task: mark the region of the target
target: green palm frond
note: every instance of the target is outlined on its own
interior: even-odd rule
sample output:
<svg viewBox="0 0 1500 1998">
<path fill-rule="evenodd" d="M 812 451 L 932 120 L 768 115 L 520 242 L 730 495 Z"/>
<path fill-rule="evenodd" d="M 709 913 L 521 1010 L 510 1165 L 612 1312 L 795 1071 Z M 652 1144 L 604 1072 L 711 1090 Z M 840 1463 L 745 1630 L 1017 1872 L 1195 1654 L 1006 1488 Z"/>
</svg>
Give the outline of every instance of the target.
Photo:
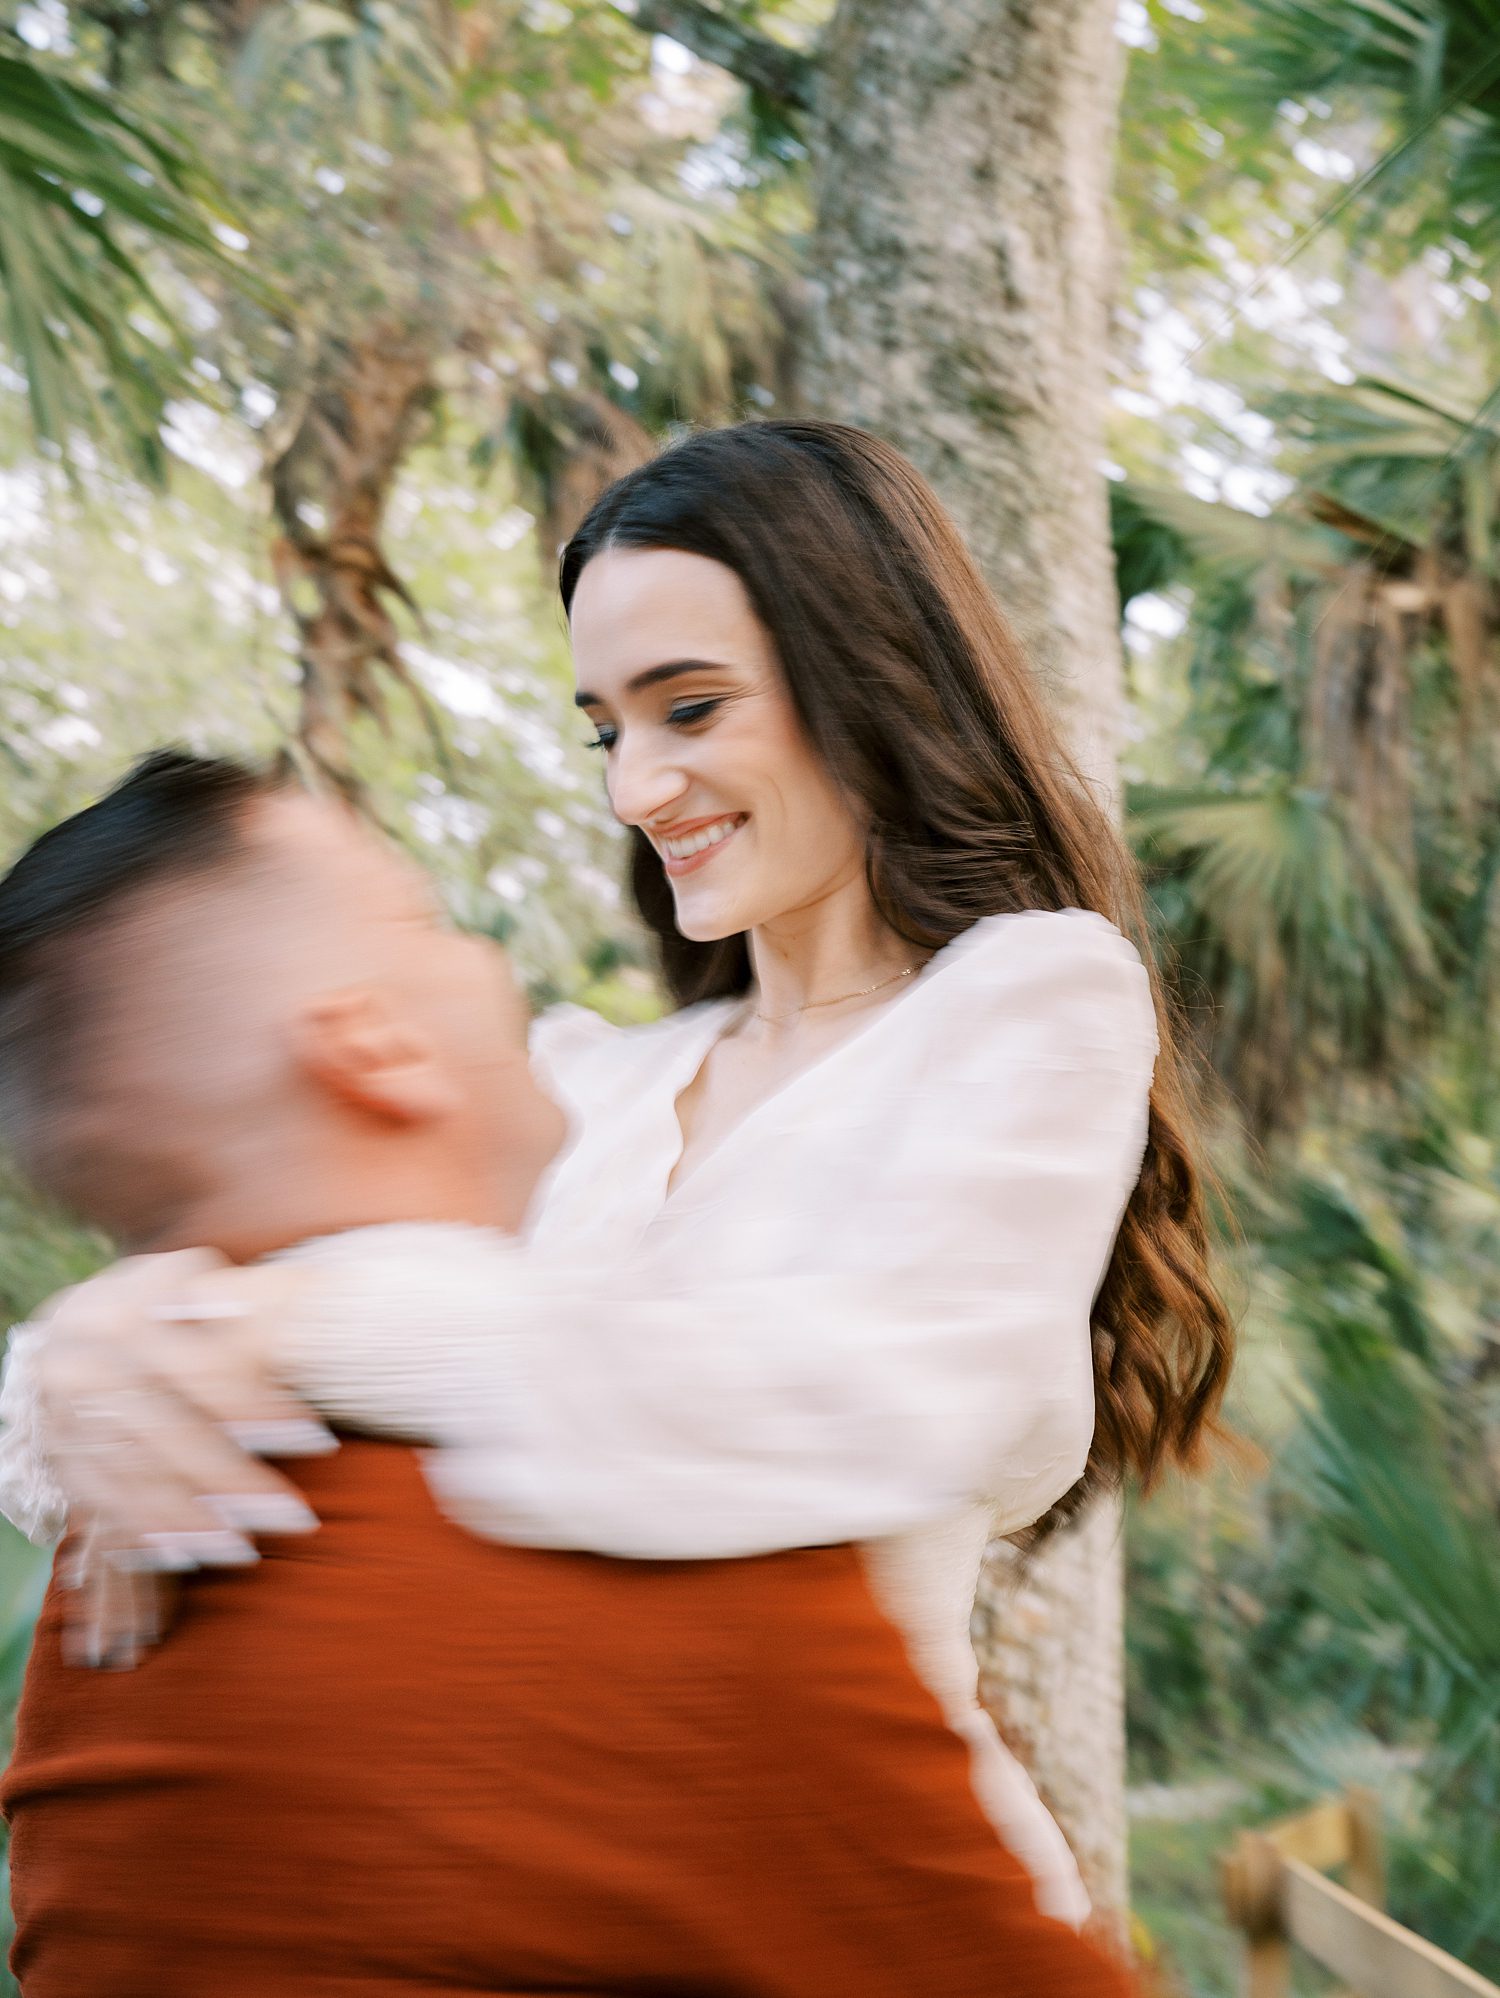
<svg viewBox="0 0 1500 1998">
<path fill-rule="evenodd" d="M 72 427 L 123 438 L 150 462 L 164 400 L 185 381 L 186 352 L 173 315 L 155 289 L 143 258 L 149 245 L 188 253 L 199 262 L 230 272 L 235 268 L 214 231 L 224 214 L 205 170 L 176 137 L 153 131 L 103 92 L 74 83 L 30 57 L 0 51 L 0 293 L 9 345 L 25 376 L 38 435 L 64 450 Z"/>
<path fill-rule="evenodd" d="M 1302 433 L 1332 459 L 1363 456 L 1404 457 L 1440 461 L 1470 439 L 1493 446 L 1500 442 L 1500 422 L 1487 406 L 1475 411 L 1442 402 L 1395 381 L 1365 376 L 1346 387 L 1314 393 L 1292 393 L 1270 399 L 1267 411 L 1285 420 L 1299 419 Z"/>
<path fill-rule="evenodd" d="M 1269 568 L 1308 579 L 1328 578 L 1348 559 L 1348 541 L 1289 508 L 1259 515 L 1223 502 L 1206 500 L 1180 489 L 1127 481 L 1111 488 L 1119 549 L 1120 537 L 1139 536 L 1137 555 L 1148 545 L 1153 530 L 1159 549 L 1155 564 L 1160 580 L 1145 586 L 1160 588 L 1165 580 L 1186 580 L 1191 570 L 1209 570 L 1246 580 Z"/>
<path fill-rule="evenodd" d="M 1328 1357 L 1316 1428 L 1322 1452 L 1321 1472 L 1343 1522 L 1380 1564 L 1377 1608 L 1383 1618 L 1396 1613 L 1439 1666 L 1449 1685 L 1484 1695 L 1486 1719 L 1500 1720 L 1500 1530 L 1485 1508 L 1457 1488 L 1434 1426 L 1431 1385 L 1419 1366 L 1345 1347 Z M 1414 1502 L 1413 1481 L 1425 1487 L 1421 1502 Z"/>
<path fill-rule="evenodd" d="M 1351 1341 L 1362 1350 L 1363 1342 L 1353 1331 L 1362 1305 L 1377 1312 L 1399 1350 L 1425 1366 L 1434 1363 L 1435 1342 L 1424 1304 L 1421 1274 L 1393 1203 L 1373 1201 L 1366 1186 L 1358 1189 L 1343 1177 L 1321 1177 L 1308 1173 L 1295 1179 L 1288 1195 L 1263 1197 L 1265 1215 L 1257 1229 L 1257 1238 L 1276 1265 L 1305 1277 L 1313 1272 L 1320 1287 L 1315 1311 L 1323 1343 L 1336 1353 Z"/>
<path fill-rule="evenodd" d="M 1294 1509 L 1309 1507 L 1285 1626 L 1274 1641 L 1296 1647 L 1333 1643 L 1345 1668 L 1363 1654 L 1372 1669 L 1354 1706 L 1342 1711 L 1421 1756 L 1410 1805 L 1392 1825 L 1392 1900 L 1403 1921 L 1493 1976 L 1500 1965 L 1500 1473 L 1493 1456 L 1484 1329 L 1495 1317 L 1494 1239 L 1500 1204 L 1497 1153 L 1445 1096 L 1417 1089 L 1394 1120 L 1307 1151 L 1308 1169 L 1258 1195 L 1254 1239 L 1277 1279 L 1282 1314 L 1302 1359 L 1305 1414 L 1279 1460 Z"/>
<path fill-rule="evenodd" d="M 1197 581 L 1205 571 L 1245 579 L 1272 571 L 1305 582 L 1326 581 L 1345 569 L 1362 544 L 1376 539 L 1419 548 L 1440 537 L 1487 567 L 1500 519 L 1500 386 L 1475 407 L 1452 403 L 1393 379 L 1365 375 L 1346 387 L 1288 392 L 1266 398 L 1260 407 L 1298 450 L 1299 487 L 1293 497 L 1270 514 L 1260 515 L 1171 488 L 1124 480 L 1110 489 L 1123 598 L 1174 581 Z M 1320 495 L 1332 495 L 1353 519 L 1321 504 Z"/>
<path fill-rule="evenodd" d="M 1286 96 L 1329 95 L 1344 90 L 1391 92 L 1418 117 L 1452 104 L 1500 114 L 1500 19 L 1491 0 L 1247 0 L 1244 46 L 1255 49 L 1255 63 L 1263 80 L 1274 78 Z"/>
<path fill-rule="evenodd" d="M 1133 600 L 1140 595 L 1162 591 L 1190 576 L 1195 558 L 1185 536 L 1156 516 L 1128 481 L 1116 480 L 1109 485 L 1111 535 L 1121 613 L 1127 612 Z"/>
<path fill-rule="evenodd" d="M 1421 546 L 1437 540 L 1462 551 L 1481 569 L 1490 567 L 1500 512 L 1500 386 L 1475 408 L 1463 408 L 1388 379 L 1364 377 L 1346 388 L 1271 397 L 1264 409 L 1304 446 L 1303 475 L 1392 536 Z"/>
<path fill-rule="evenodd" d="M 1377 1326 L 1337 1326 L 1315 1308 L 1307 1316 L 1319 1346 L 1316 1410 L 1308 1426 L 1327 1524 L 1349 1554 L 1341 1605 L 1373 1631 L 1400 1633 L 1408 1654 L 1403 1681 L 1407 1724 L 1425 1725 L 1433 1744 L 1424 1771 L 1432 1814 L 1443 1823 L 1442 1836 L 1423 1838 L 1397 1857 L 1402 1889 L 1423 1932 L 1467 1960 L 1490 1970 L 1500 1964 L 1500 1528 L 1493 1497 L 1466 1469 L 1482 1461 L 1482 1446 L 1460 1402 L 1437 1373 L 1389 1345 Z"/>
<path fill-rule="evenodd" d="M 1360 830 L 1327 794 L 1279 784 L 1251 792 L 1135 792 L 1130 799 L 1132 832 L 1151 879 L 1155 905 L 1176 957 L 1215 997 L 1211 1050 L 1217 1065 L 1261 1129 L 1277 1122 L 1330 1067 L 1370 1072 L 1387 1060 L 1434 998 L 1439 972 L 1437 953 L 1415 886 L 1388 849 Z"/>
<path fill-rule="evenodd" d="M 1450 204 L 1453 215 L 1462 220 L 1462 233 L 1482 259 L 1490 262 L 1500 255 L 1500 148 L 1500 116 L 1488 115 L 1465 119 L 1455 127 L 1448 170 Z"/>
<path fill-rule="evenodd" d="M 1394 141 L 1353 189 L 1366 228 L 1378 223 L 1393 203 L 1414 193 L 1426 204 L 1432 233 L 1463 234 L 1480 249 L 1500 248 L 1500 17 L 1493 0 L 1245 0 L 1228 32 L 1215 39 L 1218 61 L 1211 66 L 1211 92 L 1217 105 L 1264 129 L 1283 100 L 1344 100 L 1362 110 L 1382 101 L 1393 117 Z M 1343 215 L 1349 202 L 1342 196 L 1334 209 Z"/>
</svg>

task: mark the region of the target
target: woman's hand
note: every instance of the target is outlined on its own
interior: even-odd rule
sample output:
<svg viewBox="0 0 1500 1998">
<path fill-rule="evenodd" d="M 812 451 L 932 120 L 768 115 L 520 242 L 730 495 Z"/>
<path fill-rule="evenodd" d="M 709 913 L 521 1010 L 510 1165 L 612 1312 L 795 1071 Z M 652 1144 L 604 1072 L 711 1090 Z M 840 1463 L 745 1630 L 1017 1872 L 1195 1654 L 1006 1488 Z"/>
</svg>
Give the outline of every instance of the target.
<svg viewBox="0 0 1500 1998">
<path fill-rule="evenodd" d="M 47 1329 L 33 1356 L 41 1424 L 50 1468 L 67 1500 L 74 1541 L 75 1656 L 117 1662 L 153 1637 L 157 1589 L 138 1586 L 138 1578 L 255 1561 L 254 1535 L 310 1531 L 318 1523 L 298 1491 L 260 1458 L 317 1454 L 336 1447 L 329 1430 L 273 1380 L 268 1361 L 275 1326 L 306 1275 L 280 1266 L 233 1267 L 206 1251 L 132 1258 L 53 1300 L 34 1321 Z"/>
</svg>

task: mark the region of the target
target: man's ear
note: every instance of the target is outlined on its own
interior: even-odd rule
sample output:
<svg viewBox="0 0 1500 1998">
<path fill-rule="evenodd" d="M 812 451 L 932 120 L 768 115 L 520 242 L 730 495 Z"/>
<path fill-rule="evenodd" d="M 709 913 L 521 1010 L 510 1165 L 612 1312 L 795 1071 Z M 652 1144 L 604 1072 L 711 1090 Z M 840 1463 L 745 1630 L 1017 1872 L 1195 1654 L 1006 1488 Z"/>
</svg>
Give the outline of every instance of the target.
<svg viewBox="0 0 1500 1998">
<path fill-rule="evenodd" d="M 304 1071 L 343 1102 L 387 1122 L 408 1125 L 431 1121 L 458 1108 L 458 1091 L 439 1063 L 432 1043 L 376 989 L 356 988 L 322 995 L 306 1003 L 295 1025 L 295 1054 Z"/>
</svg>

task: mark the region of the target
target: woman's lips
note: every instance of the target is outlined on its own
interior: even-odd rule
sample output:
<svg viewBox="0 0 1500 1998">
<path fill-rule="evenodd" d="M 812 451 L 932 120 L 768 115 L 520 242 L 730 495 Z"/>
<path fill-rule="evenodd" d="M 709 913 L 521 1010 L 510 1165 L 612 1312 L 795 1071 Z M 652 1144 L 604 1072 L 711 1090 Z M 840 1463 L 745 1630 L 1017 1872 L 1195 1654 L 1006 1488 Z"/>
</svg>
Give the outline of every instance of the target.
<svg viewBox="0 0 1500 1998">
<path fill-rule="evenodd" d="M 701 870 L 723 850 L 746 822 L 746 818 L 725 816 L 722 820 L 706 821 L 701 827 L 688 830 L 705 831 L 721 826 L 726 828 L 716 839 L 689 854 L 674 858 L 663 850 L 662 857 L 665 872 L 671 879 L 678 879 Z"/>
</svg>

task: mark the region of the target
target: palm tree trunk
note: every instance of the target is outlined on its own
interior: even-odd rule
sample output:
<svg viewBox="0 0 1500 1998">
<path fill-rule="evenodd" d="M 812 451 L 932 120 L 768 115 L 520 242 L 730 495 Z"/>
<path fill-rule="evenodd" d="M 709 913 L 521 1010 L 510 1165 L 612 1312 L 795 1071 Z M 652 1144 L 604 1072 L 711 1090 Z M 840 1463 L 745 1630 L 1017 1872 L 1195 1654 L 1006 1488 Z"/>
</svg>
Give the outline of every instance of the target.
<svg viewBox="0 0 1500 1998">
<path fill-rule="evenodd" d="M 816 150 L 817 214 L 812 275 L 817 308 L 806 382 L 812 406 L 885 435 L 926 472 L 950 508 L 1002 603 L 1052 682 L 1089 775 L 1112 786 L 1122 704 L 1122 673 L 1103 461 L 1109 316 L 1114 260 L 1110 190 L 1123 62 L 1107 0 L 842 0 L 821 50 Z"/>
<path fill-rule="evenodd" d="M 880 432 L 930 476 L 1051 684 L 1086 774 L 1111 794 L 1123 703 L 1117 608 L 1102 469 L 1112 245 L 1110 186 L 1122 61 L 1108 0 L 842 0 L 819 53 L 813 152 L 817 191 L 813 331 L 805 382 L 813 408 Z M 1119 1924 L 1126 1901 L 1121 1568 L 1117 1508 L 1104 1505 L 1019 1575 L 1006 1550 L 996 1550 L 982 1582 L 975 1624 L 987 1697 L 1074 1847 L 1100 1914 Z"/>
<path fill-rule="evenodd" d="M 1024 1762 L 1077 1857 L 1101 1930 L 1123 1948 L 1128 1900 L 1128 1835 L 1124 1786 L 1125 1748 L 1122 1519 L 1119 1505 L 1106 1499 L 1096 1503 L 1028 1561 L 1002 1541 L 991 1546 L 980 1581 L 972 1628 L 980 1665 L 982 1697 L 1009 1745 Z"/>
<path fill-rule="evenodd" d="M 373 328 L 367 340 L 326 350 L 296 430 L 269 470 L 279 536 L 272 555 L 278 583 L 297 630 L 302 692 L 297 741 L 314 779 L 355 799 L 360 795 L 349 736 L 358 712 L 384 717 L 381 670 L 416 692 L 400 656 L 390 600 L 412 601 L 384 556 L 381 523 L 400 464 L 432 399 L 432 356 L 419 344 Z"/>
</svg>

